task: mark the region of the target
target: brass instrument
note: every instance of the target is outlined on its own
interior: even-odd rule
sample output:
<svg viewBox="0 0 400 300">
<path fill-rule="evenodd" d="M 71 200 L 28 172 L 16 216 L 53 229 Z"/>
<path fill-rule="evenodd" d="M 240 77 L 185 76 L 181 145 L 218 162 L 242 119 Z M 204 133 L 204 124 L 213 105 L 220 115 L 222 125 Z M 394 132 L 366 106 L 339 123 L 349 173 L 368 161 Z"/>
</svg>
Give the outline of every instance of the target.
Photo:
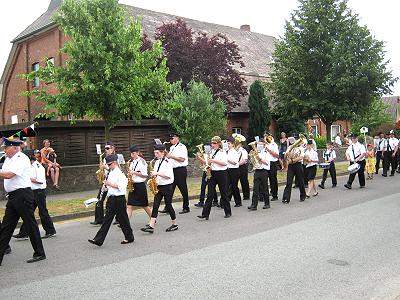
<svg viewBox="0 0 400 300">
<path fill-rule="evenodd" d="M 259 155 L 257 149 L 257 141 L 254 141 L 248 144 L 248 145 L 252 147 L 252 149 L 249 153 L 249 159 L 255 169 L 256 169 L 256 166 L 259 167 L 260 163 L 258 159 L 257 159 Z"/>
<path fill-rule="evenodd" d="M 171 144 L 172 143 L 168 141 L 164 141 L 163 144 L 165 147 L 167 144 Z M 169 153 L 165 148 L 164 152 L 165 156 Z"/>
<path fill-rule="evenodd" d="M 148 171 L 149 177 L 147 183 L 150 189 L 150 190 L 154 196 L 158 193 L 158 187 L 156 179 L 156 176 L 152 176 L 150 175 L 151 173 L 154 169 L 155 162 L 156 158 L 154 158 L 149 162 L 148 167 Z"/>
<path fill-rule="evenodd" d="M 207 163 L 204 168 L 204 170 L 206 173 L 206 177 L 207 179 L 211 179 L 212 175 L 211 170 L 212 172 L 212 168 L 210 163 Z M 208 154 L 208 162 L 211 158 L 211 154 Z"/>
<path fill-rule="evenodd" d="M 134 190 L 134 183 L 132 177 L 133 176 L 129 174 L 130 166 L 131 161 L 132 163 L 132 159 L 129 159 L 126 165 L 127 174 L 128 178 L 127 188 L 128 192 L 133 192 Z"/>
<path fill-rule="evenodd" d="M 204 147 L 203 149 L 204 144 L 198 144 L 200 145 L 196 145 L 197 151 L 196 156 L 199 157 L 203 157 L 204 153 Z M 204 167 L 204 166 L 203 162 L 199 160 L 199 166 L 202 170 Z"/>
<path fill-rule="evenodd" d="M 273 138 L 271 134 L 266 134 L 265 133 L 264 138 L 265 143 L 269 145 L 270 144 L 273 142 Z"/>
<path fill-rule="evenodd" d="M 297 158 L 301 155 L 301 151 L 300 147 L 306 143 L 307 141 L 306 137 L 302 134 L 299 134 L 299 139 L 291 145 L 289 151 L 287 151 L 287 157 L 289 160 L 289 161 L 293 160 Z"/>
<path fill-rule="evenodd" d="M 99 184 L 103 184 L 103 182 L 105 179 L 105 173 L 103 165 L 102 167 L 103 161 L 103 156 L 105 153 L 104 151 L 103 153 L 99 155 L 99 168 L 96 172 L 96 177 L 99 183 Z"/>
</svg>

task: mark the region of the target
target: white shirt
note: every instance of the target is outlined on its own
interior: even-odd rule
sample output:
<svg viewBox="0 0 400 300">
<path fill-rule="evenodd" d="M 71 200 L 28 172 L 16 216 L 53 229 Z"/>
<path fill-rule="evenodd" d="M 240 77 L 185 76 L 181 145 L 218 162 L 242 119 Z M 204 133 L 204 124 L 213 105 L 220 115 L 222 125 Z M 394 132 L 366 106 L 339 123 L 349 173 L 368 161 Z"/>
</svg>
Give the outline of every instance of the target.
<svg viewBox="0 0 400 300">
<path fill-rule="evenodd" d="M 342 145 L 342 142 L 340 136 L 336 136 L 335 139 L 335 143 L 339 145 Z"/>
<path fill-rule="evenodd" d="M 358 142 L 356 143 L 354 143 L 349 146 L 346 151 L 346 156 L 347 154 L 350 158 L 350 161 L 353 162 L 356 160 L 354 159 L 358 157 L 358 156 L 366 153 L 366 150 L 364 145 Z M 365 157 L 361 159 L 359 160 L 361 161 L 365 159 Z M 354 149 L 354 154 L 353 152 Z"/>
<path fill-rule="evenodd" d="M 180 162 L 174 159 L 170 158 L 169 159 L 171 163 L 173 168 L 182 167 L 184 167 L 188 165 L 188 153 L 187 149 L 185 145 L 179 142 L 179 143 L 170 147 L 169 154 L 174 155 L 172 156 L 180 157 L 186 159 L 182 162 Z"/>
<path fill-rule="evenodd" d="M 125 175 L 120 169 L 119 167 L 116 167 L 112 170 L 110 170 L 107 179 L 109 181 L 112 183 L 119 185 L 117 186 L 119 187 L 115 188 L 108 186 L 108 196 L 116 196 L 125 195 L 126 193 L 127 186 L 128 180 Z"/>
<path fill-rule="evenodd" d="M 242 160 L 246 163 L 243 164 L 246 164 L 248 160 L 248 154 L 247 150 L 242 147 L 241 146 L 238 150 L 239 154 L 239 161 Z"/>
<path fill-rule="evenodd" d="M 147 169 L 148 166 L 146 162 L 143 158 L 139 157 L 138 159 L 134 160 L 130 163 L 130 170 L 134 171 L 139 172 L 147 177 L 148 174 Z M 132 175 L 132 179 L 134 183 L 138 183 L 145 182 L 147 178 L 136 175 Z"/>
<path fill-rule="evenodd" d="M 217 160 L 225 162 L 227 164 L 227 155 L 222 149 L 218 149 L 216 150 L 212 150 L 211 153 L 211 158 Z M 227 165 L 224 166 L 220 166 L 219 164 L 215 163 L 211 163 L 211 167 L 213 171 L 216 171 L 227 170 Z"/>
<path fill-rule="evenodd" d="M 259 158 L 266 161 L 268 163 L 264 163 L 262 162 L 257 160 L 257 165 L 256 163 L 255 169 L 260 170 L 264 169 L 266 170 L 270 170 L 270 164 L 268 159 L 267 152 L 264 151 L 266 150 L 264 150 L 259 153 L 258 154 Z"/>
<path fill-rule="evenodd" d="M 383 138 L 379 138 L 375 140 L 374 141 L 374 146 L 376 151 L 383 151 L 385 150 L 384 145 L 385 147 L 385 139 Z"/>
<path fill-rule="evenodd" d="M 154 171 L 161 173 L 164 175 L 169 177 L 169 179 L 164 178 L 160 176 L 157 176 L 156 179 L 158 185 L 165 185 L 172 184 L 174 181 L 174 175 L 171 160 L 170 160 L 166 158 L 162 159 L 157 159 L 154 165 Z"/>
<path fill-rule="evenodd" d="M 397 138 L 390 138 L 386 140 L 385 141 L 383 148 L 384 151 L 394 151 L 396 146 L 398 145 L 399 141 Z M 388 146 L 389 143 L 389 148 Z"/>
<path fill-rule="evenodd" d="M 328 150 L 324 151 L 323 155 L 323 159 L 327 162 L 331 161 L 335 159 L 336 159 L 336 153 L 334 149 L 326 149 Z"/>
<path fill-rule="evenodd" d="M 31 166 L 31 172 L 32 170 L 31 178 L 32 178 L 39 182 L 43 182 L 41 184 L 32 182 L 32 190 L 42 189 L 46 189 L 46 178 L 45 169 L 38 161 L 34 161 Z"/>
<path fill-rule="evenodd" d="M 240 155 L 237 150 L 233 148 L 229 150 L 228 149 L 227 156 L 227 163 L 228 163 L 227 167 L 230 169 L 234 169 L 239 168 L 239 157 Z M 236 162 L 235 164 L 230 163 L 228 160 Z"/>
<path fill-rule="evenodd" d="M 31 175 L 31 164 L 29 159 L 26 155 L 21 152 L 17 152 L 12 158 L 6 157 L 3 165 L 2 170 L 11 172 L 16 175 L 10 179 L 4 179 L 4 188 L 7 193 L 11 192 L 21 188 L 26 188 L 32 186 L 30 177 Z"/>
<path fill-rule="evenodd" d="M 279 149 L 278 145 L 274 142 L 266 146 L 266 148 L 270 149 L 270 150 L 278 155 L 279 155 Z M 267 160 L 273 162 L 278 161 L 278 159 L 279 158 L 275 157 L 267 151 L 265 151 L 267 155 Z"/>
<path fill-rule="evenodd" d="M 313 149 L 307 149 L 304 154 L 305 156 L 307 155 L 311 161 L 306 166 L 306 168 L 308 168 L 310 167 L 318 164 L 318 161 L 319 160 L 317 151 L 316 151 Z M 313 162 L 316 161 L 317 161 L 317 162 Z"/>
</svg>

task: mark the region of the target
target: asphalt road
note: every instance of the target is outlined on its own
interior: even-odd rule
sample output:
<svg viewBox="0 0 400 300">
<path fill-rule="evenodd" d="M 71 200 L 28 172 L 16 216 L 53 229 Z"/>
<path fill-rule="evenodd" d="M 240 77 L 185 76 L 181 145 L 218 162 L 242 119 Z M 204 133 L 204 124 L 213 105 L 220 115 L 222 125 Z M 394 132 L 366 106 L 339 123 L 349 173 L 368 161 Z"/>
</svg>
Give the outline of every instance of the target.
<svg viewBox="0 0 400 300">
<path fill-rule="evenodd" d="M 213 208 L 209 222 L 196 219 L 201 209 L 192 208 L 191 214 L 178 215 L 179 230 L 171 233 L 164 232 L 170 224 L 169 216 L 160 216 L 154 235 L 149 235 L 138 230 L 147 222 L 144 213 L 137 213 L 131 222 L 135 232 L 135 243 L 127 245 L 120 245 L 123 235 L 118 227 L 111 228 L 104 245 L 100 248 L 88 243 L 87 239 L 94 236 L 98 228 L 88 224 L 89 219 L 57 224 L 58 237 L 44 241 L 47 256 L 47 260 L 33 264 L 24 263 L 32 254 L 29 241 L 12 241 L 13 254 L 6 256 L 0 269 L 0 299 L 107 299 L 112 297 L 119 299 L 270 299 L 395 299 L 400 293 L 400 225 L 399 176 L 384 178 L 378 175 L 374 181 L 367 181 L 367 188 L 359 190 L 357 180 L 350 192 L 343 187 L 346 178 L 339 178 L 339 187 L 320 190 L 320 195 L 300 203 L 298 190 L 293 191 L 291 204 L 285 205 L 278 201 L 272 203 L 272 209 L 249 212 L 246 207 L 249 201 L 242 208 L 233 208 L 233 218 L 224 219 L 222 210 Z"/>
</svg>

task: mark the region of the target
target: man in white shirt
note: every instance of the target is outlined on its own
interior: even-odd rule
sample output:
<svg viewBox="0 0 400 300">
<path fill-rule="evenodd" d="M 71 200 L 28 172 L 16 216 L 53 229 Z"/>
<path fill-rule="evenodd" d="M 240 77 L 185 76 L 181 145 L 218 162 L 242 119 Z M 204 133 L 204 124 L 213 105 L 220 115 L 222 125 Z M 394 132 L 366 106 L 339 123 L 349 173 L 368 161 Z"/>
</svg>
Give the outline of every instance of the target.
<svg viewBox="0 0 400 300">
<path fill-rule="evenodd" d="M 107 179 L 104 180 L 103 184 L 103 188 L 107 190 L 107 194 L 108 198 L 106 206 L 106 213 L 101 227 L 94 238 L 87 241 L 100 247 L 103 244 L 110 227 L 115 216 L 118 221 L 125 238 L 120 244 L 126 244 L 134 242 L 134 237 L 127 213 L 126 200 L 125 195 L 128 181 L 125 175 L 120 169 L 118 163 L 118 155 L 113 154 L 106 157 L 106 163 L 110 170 Z"/>
<path fill-rule="evenodd" d="M 239 178 L 242 190 L 243 196 L 243 200 L 249 200 L 250 198 L 250 191 L 248 177 L 248 154 L 247 150 L 243 148 L 242 143 L 239 143 L 238 151 L 239 153 L 239 166 L 240 178 Z"/>
<path fill-rule="evenodd" d="M 235 202 L 235 207 L 239 207 L 242 206 L 242 201 L 238 186 L 239 176 L 240 178 L 239 163 L 239 158 L 240 154 L 238 152 L 234 147 L 235 140 L 232 136 L 227 139 L 228 143 L 227 159 L 228 163 L 227 165 L 228 167 L 228 199 L 230 202 L 232 194 Z"/>
<path fill-rule="evenodd" d="M 190 212 L 188 191 L 187 184 L 187 174 L 188 156 L 188 152 L 186 146 L 180 142 L 180 137 L 178 133 L 172 133 L 169 135 L 169 139 L 172 146 L 171 146 L 167 156 L 166 156 L 171 163 L 173 168 L 174 177 L 174 181 L 172 185 L 172 190 L 174 195 L 175 188 L 178 187 L 183 199 L 183 210 L 178 214 L 184 214 Z M 159 212 L 163 213 L 167 213 L 168 212 L 164 206 L 164 209 Z"/>
<path fill-rule="evenodd" d="M 347 182 L 344 186 L 348 189 L 351 189 L 356 174 L 358 174 L 358 178 L 361 189 L 365 187 L 365 177 L 364 173 L 366 162 L 365 160 L 366 152 L 365 146 L 358 141 L 358 134 L 353 133 L 351 137 L 352 142 L 348 147 L 346 151 L 346 157 L 350 164 L 359 163 L 360 167 L 358 171 L 349 175 L 349 178 Z"/>
<path fill-rule="evenodd" d="M 390 176 L 394 176 L 395 171 L 397 166 L 395 165 L 397 164 L 396 159 L 396 152 L 398 147 L 397 147 L 399 142 L 397 138 L 394 137 L 394 132 L 395 131 L 391 130 L 388 135 L 389 137 L 385 142 L 383 153 L 384 160 L 383 161 L 383 172 L 382 176 L 387 177 L 387 173 L 390 167 L 391 167 L 391 171 Z"/>
<path fill-rule="evenodd" d="M 278 185 L 277 172 L 277 168 L 279 157 L 279 148 L 277 144 L 275 142 L 272 136 L 269 136 L 270 142 L 271 143 L 266 143 L 265 150 L 265 151 L 267 155 L 267 159 L 270 163 L 268 174 L 269 183 L 271 191 L 272 198 L 271 201 L 275 201 L 278 200 Z"/>
<path fill-rule="evenodd" d="M 150 221 L 151 222 L 141 229 L 143 232 L 153 233 L 157 218 L 158 214 L 158 210 L 161 202 L 163 198 L 166 206 L 167 211 L 170 215 L 172 225 L 166 229 L 166 232 L 170 232 L 178 230 L 175 211 L 172 205 L 172 198 L 173 196 L 172 185 L 174 181 L 174 175 L 172 165 L 170 161 L 166 158 L 165 153 L 165 145 L 161 144 L 155 144 L 154 147 L 154 153 L 156 160 L 153 171 L 149 174 L 154 178 L 155 177 L 156 179 L 158 191 L 154 196 L 153 207 Z"/>
<path fill-rule="evenodd" d="M 385 143 L 385 136 L 383 132 L 379 132 L 378 137 L 378 138 L 374 140 L 374 147 L 376 154 L 376 162 L 375 169 L 376 169 L 375 173 L 378 174 L 379 169 L 381 160 L 382 160 L 382 166 L 383 164 L 383 155 Z"/>
<path fill-rule="evenodd" d="M 39 215 L 43 229 L 45 230 L 45 234 L 42 238 L 44 239 L 56 236 L 56 231 L 46 206 L 46 172 L 44 168 L 40 162 L 36 160 L 35 153 L 41 152 L 38 150 L 25 150 L 24 153 L 30 158 L 32 171 L 31 179 L 32 183 L 32 189 L 34 194 L 34 198 L 33 209 L 35 211 L 37 207 L 39 211 Z M 19 233 L 13 237 L 17 239 L 28 239 L 27 229 L 25 223 L 23 223 L 20 228 Z"/>
<path fill-rule="evenodd" d="M 216 191 L 216 186 L 218 186 L 221 196 L 220 202 L 221 206 L 224 210 L 226 219 L 232 216 L 230 204 L 228 200 L 228 186 L 227 163 L 227 157 L 226 153 L 222 149 L 221 138 L 218 136 L 214 136 L 211 140 L 211 148 L 212 146 L 211 157 L 207 163 L 211 163 L 211 177 L 208 182 L 208 191 L 206 201 L 202 211 L 202 215 L 199 215 L 198 218 L 208 220 L 210 213 L 213 199 L 214 199 Z M 206 163 L 204 159 L 199 159 L 204 163 Z"/>
<path fill-rule="evenodd" d="M 0 234 L 0 266 L 5 252 L 8 247 L 11 238 L 20 217 L 26 225 L 28 234 L 34 251 L 33 257 L 26 262 L 31 263 L 46 259 L 46 257 L 39 230 L 33 211 L 34 196 L 31 187 L 31 165 L 28 157 L 24 154 L 20 152 L 20 145 L 22 141 L 3 138 L 3 142 L 2 147 L 4 147 L 6 158 L 0 173 L 0 178 L 4 178 L 4 191 L 9 194 Z"/>
</svg>

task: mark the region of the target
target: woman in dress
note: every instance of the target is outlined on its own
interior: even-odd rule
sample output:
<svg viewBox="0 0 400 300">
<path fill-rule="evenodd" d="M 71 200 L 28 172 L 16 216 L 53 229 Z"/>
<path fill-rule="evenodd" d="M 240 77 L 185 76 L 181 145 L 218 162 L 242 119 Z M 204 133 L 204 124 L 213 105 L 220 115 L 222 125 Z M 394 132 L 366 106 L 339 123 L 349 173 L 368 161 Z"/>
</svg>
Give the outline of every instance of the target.
<svg viewBox="0 0 400 300">
<path fill-rule="evenodd" d="M 281 168 L 282 171 L 287 171 L 287 163 L 284 157 L 286 151 L 289 146 L 289 142 L 286 136 L 286 134 L 285 132 L 281 132 L 281 138 L 279 142 L 279 161 Z"/>
<path fill-rule="evenodd" d="M 366 157 L 366 166 L 367 176 L 367 180 L 373 179 L 373 175 L 376 170 L 375 167 L 375 153 L 374 148 L 372 144 L 368 144 L 367 146 Z"/>
</svg>

